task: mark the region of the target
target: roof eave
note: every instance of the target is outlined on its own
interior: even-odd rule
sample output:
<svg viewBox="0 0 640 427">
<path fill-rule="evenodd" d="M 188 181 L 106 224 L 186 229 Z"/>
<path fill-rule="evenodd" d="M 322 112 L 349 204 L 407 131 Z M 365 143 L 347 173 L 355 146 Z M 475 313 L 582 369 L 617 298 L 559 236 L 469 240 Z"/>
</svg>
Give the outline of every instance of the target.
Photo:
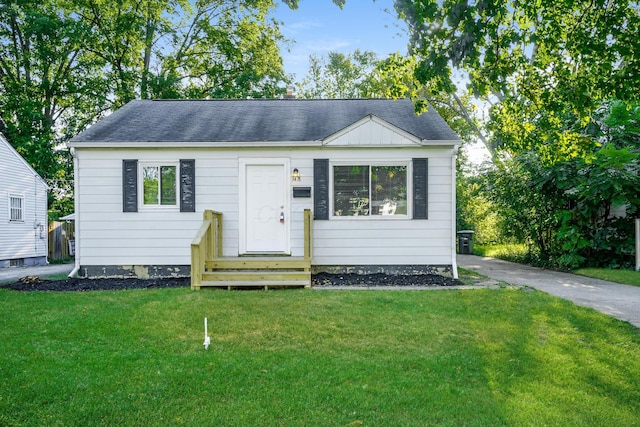
<svg viewBox="0 0 640 427">
<path fill-rule="evenodd" d="M 68 141 L 67 146 L 71 148 L 138 148 L 165 148 L 169 149 L 178 148 L 270 148 L 305 147 L 322 147 L 325 143 L 320 140 L 316 141 L 226 141 L 210 142 L 190 141 L 168 142 L 146 141 L 123 142 L 105 141 Z M 447 147 L 458 146 L 463 142 L 459 140 L 428 140 L 424 139 L 420 141 L 420 146 L 437 148 L 438 147 Z M 385 146 L 377 145 L 364 145 L 360 147 L 364 147 L 382 148 Z M 392 148 L 400 148 L 396 145 L 388 145 Z"/>
<path fill-rule="evenodd" d="M 438 147 L 445 147 L 458 146 L 462 144 L 462 140 L 429 140 L 423 139 L 420 143 L 421 146 Z"/>
<path fill-rule="evenodd" d="M 173 142 L 143 141 L 125 142 L 103 141 L 68 141 L 67 146 L 71 148 L 228 148 L 277 147 L 311 147 L 322 146 L 322 141 L 218 141 L 214 142 L 208 141 L 183 141 Z"/>
</svg>

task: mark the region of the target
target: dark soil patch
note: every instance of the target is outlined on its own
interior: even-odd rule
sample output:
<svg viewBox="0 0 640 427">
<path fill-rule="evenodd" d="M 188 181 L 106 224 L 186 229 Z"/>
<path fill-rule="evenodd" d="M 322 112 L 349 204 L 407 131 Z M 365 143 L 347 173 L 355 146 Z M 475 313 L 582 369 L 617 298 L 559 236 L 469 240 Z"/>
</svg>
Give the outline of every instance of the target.
<svg viewBox="0 0 640 427">
<path fill-rule="evenodd" d="M 312 277 L 312 284 L 315 286 L 349 286 L 382 287 L 425 286 L 458 286 L 465 285 L 461 281 L 452 278 L 434 274 L 406 275 L 392 275 L 381 273 L 363 275 L 351 273 L 352 274 L 336 274 L 320 273 Z"/>
<path fill-rule="evenodd" d="M 131 278 L 106 278 L 96 279 L 76 278 L 61 280 L 43 280 L 34 276 L 26 276 L 16 282 L 0 285 L 0 287 L 20 291 L 84 291 L 165 288 L 190 287 L 190 278 L 135 279 Z M 376 287 L 429 286 L 455 286 L 464 285 L 460 281 L 452 278 L 429 274 L 409 276 L 405 275 L 371 274 L 367 275 L 349 274 L 335 274 L 321 273 L 312 276 L 312 285 L 319 287 L 341 286 Z"/>
</svg>

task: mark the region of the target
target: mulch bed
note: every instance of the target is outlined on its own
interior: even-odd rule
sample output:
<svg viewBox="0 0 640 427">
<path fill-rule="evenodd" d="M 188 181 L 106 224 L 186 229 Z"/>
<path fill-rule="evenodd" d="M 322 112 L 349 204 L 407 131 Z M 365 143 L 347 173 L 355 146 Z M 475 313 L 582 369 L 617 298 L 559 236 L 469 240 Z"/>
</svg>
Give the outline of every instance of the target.
<svg viewBox="0 0 640 427">
<path fill-rule="evenodd" d="M 349 274 L 336 274 L 320 273 L 312 277 L 312 284 L 319 287 L 326 286 L 390 287 L 413 287 L 420 286 L 424 287 L 435 286 L 461 286 L 465 284 L 459 281 L 459 280 L 434 274 L 406 275 L 392 275 L 381 273 L 362 275 L 353 273 Z"/>
<path fill-rule="evenodd" d="M 190 287 L 190 278 L 139 279 L 127 278 L 129 279 L 110 278 L 96 279 L 72 278 L 64 280 L 43 280 L 35 276 L 26 276 L 13 283 L 4 284 L 0 287 L 20 291 L 85 291 L 112 290 L 186 287 Z M 312 276 L 312 284 L 316 287 L 333 287 L 337 286 L 344 287 L 352 286 L 363 287 L 376 287 L 459 286 L 464 284 L 458 280 L 438 275 L 425 274 L 409 276 L 405 275 L 371 274 L 367 275 L 349 274 L 333 274 L 322 273 Z"/>
<path fill-rule="evenodd" d="M 112 278 L 96 279 L 74 278 L 63 280 L 42 280 L 34 276 L 26 276 L 13 283 L 0 285 L 0 288 L 6 288 L 19 291 L 86 291 L 109 290 L 139 289 L 156 288 L 190 287 L 190 278 L 174 278 L 152 279 L 147 280 L 130 278 L 126 279 Z"/>
</svg>

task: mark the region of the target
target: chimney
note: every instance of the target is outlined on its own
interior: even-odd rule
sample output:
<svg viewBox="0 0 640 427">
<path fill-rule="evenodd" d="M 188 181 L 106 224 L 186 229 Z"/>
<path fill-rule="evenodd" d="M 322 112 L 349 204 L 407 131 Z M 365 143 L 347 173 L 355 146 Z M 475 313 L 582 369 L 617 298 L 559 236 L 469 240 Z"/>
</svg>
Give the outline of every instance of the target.
<svg viewBox="0 0 640 427">
<path fill-rule="evenodd" d="M 286 96 L 285 94 L 284 99 L 296 99 L 296 96 L 294 92 L 294 87 L 292 86 L 288 86 L 287 89 Z"/>
</svg>

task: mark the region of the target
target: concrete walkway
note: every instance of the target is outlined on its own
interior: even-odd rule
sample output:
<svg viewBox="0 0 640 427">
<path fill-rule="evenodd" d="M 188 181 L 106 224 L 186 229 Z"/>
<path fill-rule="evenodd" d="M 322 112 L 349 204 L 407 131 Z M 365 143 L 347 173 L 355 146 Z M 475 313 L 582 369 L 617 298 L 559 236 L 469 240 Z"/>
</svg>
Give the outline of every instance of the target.
<svg viewBox="0 0 640 427">
<path fill-rule="evenodd" d="M 74 266 L 74 264 L 51 264 L 44 266 L 18 267 L 0 268 L 0 283 L 15 282 L 20 278 L 26 276 L 34 276 L 43 277 L 60 274 L 66 274 L 70 273 Z"/>
<path fill-rule="evenodd" d="M 497 281 L 501 281 L 511 284 L 531 287 L 573 302 L 579 305 L 596 309 L 606 314 L 630 323 L 640 329 L 640 287 L 618 284 L 601 280 L 565 273 L 550 271 L 496 259 L 471 255 L 457 255 L 458 267 L 475 271 Z"/>
</svg>

